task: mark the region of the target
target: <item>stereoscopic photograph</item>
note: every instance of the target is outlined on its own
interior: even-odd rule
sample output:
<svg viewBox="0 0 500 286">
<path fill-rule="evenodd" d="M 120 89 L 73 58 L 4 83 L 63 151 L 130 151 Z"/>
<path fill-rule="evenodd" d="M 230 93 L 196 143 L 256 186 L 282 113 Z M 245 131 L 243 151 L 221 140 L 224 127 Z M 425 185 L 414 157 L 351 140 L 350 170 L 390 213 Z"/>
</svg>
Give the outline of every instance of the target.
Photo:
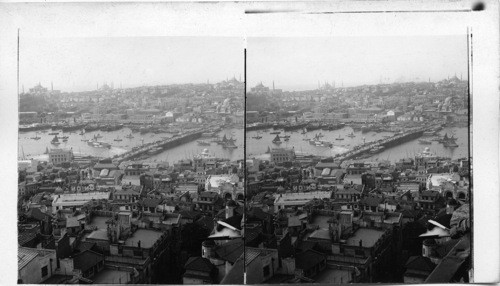
<svg viewBox="0 0 500 286">
<path fill-rule="evenodd" d="M 498 12 L 465 3 L 440 1 L 434 9 L 426 3 L 402 5 L 391 10 L 383 4 L 258 3 L 172 3 L 2 4 L 6 9 L 1 53 L 2 89 L 10 103 L 5 105 L 6 161 L 8 188 L 10 209 L 5 231 L 14 237 L 4 246 L 13 284 L 54 284 L 340 284 L 355 283 L 426 284 L 492 282 L 496 256 L 484 263 L 485 245 L 480 239 L 499 239 L 484 230 L 497 225 L 498 206 L 491 203 L 498 197 L 498 178 L 488 175 L 498 167 L 497 130 L 486 110 L 499 102 L 484 97 L 499 91 L 486 88 L 495 78 L 485 61 L 499 59 L 486 41 L 488 17 L 498 20 Z"/>
</svg>

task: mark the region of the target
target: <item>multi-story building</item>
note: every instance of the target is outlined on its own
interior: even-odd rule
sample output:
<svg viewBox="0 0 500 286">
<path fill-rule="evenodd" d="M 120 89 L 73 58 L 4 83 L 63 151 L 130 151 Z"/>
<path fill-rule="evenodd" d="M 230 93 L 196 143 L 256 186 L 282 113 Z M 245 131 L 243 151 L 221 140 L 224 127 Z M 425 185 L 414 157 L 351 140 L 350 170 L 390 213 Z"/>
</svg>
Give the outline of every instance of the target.
<svg viewBox="0 0 500 286">
<path fill-rule="evenodd" d="M 27 284 L 37 284 L 42 283 L 53 275 L 57 267 L 56 250 L 44 249 L 39 249 L 23 247 L 19 247 L 18 252 L 18 283 Z"/>
<path fill-rule="evenodd" d="M 73 154 L 72 150 L 60 149 L 53 149 L 49 150 L 49 160 L 52 164 L 57 165 L 58 165 L 65 162 L 69 162 L 73 159 Z"/>
<path fill-rule="evenodd" d="M 295 153 L 293 149 L 278 148 L 274 148 L 272 149 L 271 150 L 271 161 L 276 164 L 282 164 L 282 163 L 291 161 L 294 159 Z"/>
</svg>

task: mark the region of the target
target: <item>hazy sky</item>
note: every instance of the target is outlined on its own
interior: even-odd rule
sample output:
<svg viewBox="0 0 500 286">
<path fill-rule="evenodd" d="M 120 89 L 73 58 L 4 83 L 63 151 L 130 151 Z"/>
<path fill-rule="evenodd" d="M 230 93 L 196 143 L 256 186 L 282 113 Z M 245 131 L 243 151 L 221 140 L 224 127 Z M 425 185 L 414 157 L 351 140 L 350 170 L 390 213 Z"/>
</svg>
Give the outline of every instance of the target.
<svg viewBox="0 0 500 286">
<path fill-rule="evenodd" d="M 109 84 L 114 81 L 114 88 L 120 87 L 120 81 L 124 88 L 145 85 L 180 83 L 197 83 L 206 82 L 208 78 L 211 83 L 223 80 L 234 75 L 243 77 L 243 42 L 241 38 L 218 37 L 131 37 L 113 38 L 21 38 L 20 45 L 20 84 L 25 86 L 25 91 L 39 82 L 44 86 L 49 88 L 52 81 L 55 89 L 66 91 L 78 91 L 95 89 L 98 82 L 100 87 L 105 81 Z"/>
<path fill-rule="evenodd" d="M 336 86 L 340 86 L 343 80 L 345 86 L 368 84 L 375 84 L 380 82 L 409 81 L 437 81 L 456 74 L 459 78 L 462 72 L 464 80 L 467 76 L 467 38 L 465 34 L 454 36 L 371 37 L 289 38 L 247 38 L 247 87 L 252 87 L 262 81 L 264 85 L 271 87 L 274 79 L 276 88 L 291 90 L 311 89 L 317 87 L 319 79 L 322 85 L 326 80 L 332 84 L 335 80 Z"/>
</svg>

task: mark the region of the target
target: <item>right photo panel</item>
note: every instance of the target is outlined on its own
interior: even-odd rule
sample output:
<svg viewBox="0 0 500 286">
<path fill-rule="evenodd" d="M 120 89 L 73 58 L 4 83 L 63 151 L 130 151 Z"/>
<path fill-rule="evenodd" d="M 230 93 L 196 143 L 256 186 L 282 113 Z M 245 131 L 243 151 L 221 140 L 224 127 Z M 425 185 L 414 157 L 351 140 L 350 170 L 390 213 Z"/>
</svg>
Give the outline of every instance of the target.
<svg viewBox="0 0 500 286">
<path fill-rule="evenodd" d="M 472 273 L 471 146 L 471 131 L 469 67 L 470 36 L 464 29 L 463 34 L 445 35 L 299 37 L 247 37 L 246 68 L 246 108 L 245 151 L 246 163 L 245 253 L 244 258 L 245 283 L 426 283 L 469 282 Z"/>
</svg>

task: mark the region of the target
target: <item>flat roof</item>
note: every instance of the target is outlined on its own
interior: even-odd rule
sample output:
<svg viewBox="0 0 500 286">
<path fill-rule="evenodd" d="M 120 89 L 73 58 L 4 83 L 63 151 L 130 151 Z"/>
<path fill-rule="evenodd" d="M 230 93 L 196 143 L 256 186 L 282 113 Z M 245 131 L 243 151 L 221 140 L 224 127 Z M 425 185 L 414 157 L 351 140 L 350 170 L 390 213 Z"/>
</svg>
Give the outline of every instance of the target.
<svg viewBox="0 0 500 286">
<path fill-rule="evenodd" d="M 159 231 L 143 229 L 139 229 L 135 232 L 134 232 L 133 236 L 129 238 L 126 240 L 124 245 L 131 246 L 137 246 L 139 240 L 141 243 L 141 248 L 151 248 L 156 241 L 160 238 L 163 233 Z"/>
<path fill-rule="evenodd" d="M 320 199 L 326 198 L 330 198 L 332 193 L 332 191 L 316 191 L 312 192 L 307 192 L 289 193 L 281 194 L 283 195 L 277 197 L 274 204 L 278 203 L 295 202 L 293 201 L 299 202 L 304 201 L 306 202 L 311 200 L 315 198 Z"/>
<path fill-rule="evenodd" d="M 340 269 L 331 269 L 327 268 L 318 275 L 314 277 L 315 282 L 318 283 L 329 283 L 327 284 L 333 283 L 338 284 L 350 282 L 352 279 L 352 271 Z"/>
<path fill-rule="evenodd" d="M 348 245 L 355 246 L 359 246 L 359 241 L 362 240 L 362 243 L 363 247 L 373 247 L 377 241 L 381 238 L 385 231 L 367 228 L 359 228 L 353 235 L 346 240 L 346 244 Z"/>
<path fill-rule="evenodd" d="M 130 281 L 130 273 L 126 271 L 117 270 L 113 269 L 103 269 L 94 276 L 92 280 L 93 280 L 95 284 L 124 284 Z"/>
<path fill-rule="evenodd" d="M 94 217 L 93 217 L 90 224 L 88 225 L 92 226 L 96 226 L 98 229 L 102 229 L 106 230 L 107 228 L 106 220 L 107 221 L 111 218 L 109 217 L 100 216 L 96 216 Z"/>
<path fill-rule="evenodd" d="M 87 239 L 91 239 L 102 240 L 108 241 L 109 240 L 108 236 L 107 231 L 106 229 L 99 229 L 90 233 L 87 237 Z"/>
<path fill-rule="evenodd" d="M 110 193 L 108 192 L 91 192 L 87 193 L 79 193 L 67 194 L 55 195 L 54 197 L 53 204 L 62 203 L 80 203 L 88 201 L 90 201 L 93 199 L 99 200 L 100 199 L 109 199 Z"/>
<path fill-rule="evenodd" d="M 324 229 L 328 229 L 329 225 L 328 220 L 329 220 L 333 217 L 329 216 L 321 215 L 315 215 L 312 222 L 310 225 L 315 226 L 319 226 L 319 227 Z"/>
</svg>

